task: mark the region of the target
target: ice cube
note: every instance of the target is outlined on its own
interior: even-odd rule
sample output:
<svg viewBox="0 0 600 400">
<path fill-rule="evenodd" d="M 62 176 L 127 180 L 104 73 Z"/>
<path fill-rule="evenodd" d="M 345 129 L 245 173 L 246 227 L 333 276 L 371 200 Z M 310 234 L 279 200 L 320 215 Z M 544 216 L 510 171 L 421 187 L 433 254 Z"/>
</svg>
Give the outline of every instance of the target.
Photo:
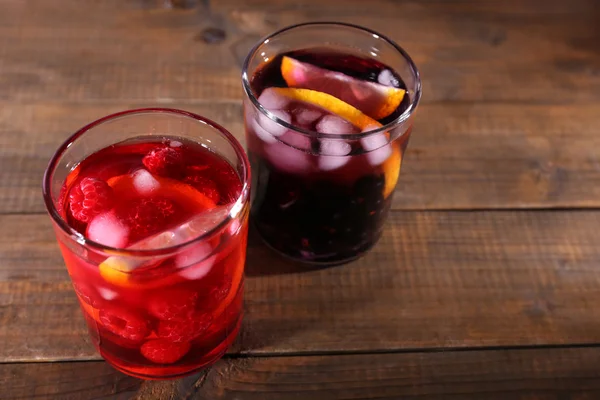
<svg viewBox="0 0 600 400">
<path fill-rule="evenodd" d="M 317 123 L 316 128 L 317 132 L 321 133 L 330 134 L 350 134 L 358 132 L 357 128 L 349 122 L 337 116 L 331 115 L 326 115 Z"/>
<path fill-rule="evenodd" d="M 261 127 L 256 120 L 253 120 L 251 126 L 252 124 L 252 130 L 258 138 L 265 142 L 266 143 L 273 143 L 277 142 L 277 139 L 272 135 Z"/>
<path fill-rule="evenodd" d="M 180 269 L 179 275 L 190 280 L 199 279 L 205 276 L 211 269 L 216 259 L 216 255 L 211 255 L 213 248 L 208 242 L 201 242 L 196 244 L 195 244 L 189 249 L 187 249 L 176 257 L 176 267 Z"/>
<path fill-rule="evenodd" d="M 400 86 L 398 80 L 390 70 L 386 69 L 383 69 L 378 76 L 378 82 L 383 85 L 388 86 L 394 87 L 398 88 Z"/>
<path fill-rule="evenodd" d="M 174 228 L 157 234 L 144 239 L 129 247 L 130 249 L 145 250 L 169 247 L 184 243 L 209 231 L 216 227 L 226 216 L 231 211 L 231 205 L 216 207 L 195 216 L 184 223 Z M 123 271 L 132 271 L 148 263 L 148 259 L 139 258 L 112 256 L 103 261 L 102 266 Z M 161 259 L 154 257 L 151 262 L 155 263 Z"/>
<path fill-rule="evenodd" d="M 281 136 L 289 129 L 284 126 L 273 120 L 264 114 L 260 113 L 258 116 L 258 124 L 265 130 L 269 133 L 274 136 Z M 289 124 L 291 121 L 291 116 L 287 112 L 280 110 L 274 110 L 270 112 L 273 114 L 273 115 Z"/>
<path fill-rule="evenodd" d="M 385 133 L 377 133 L 363 138 L 360 140 L 363 148 L 366 151 L 365 156 L 370 164 L 374 166 L 382 164 L 392 153 L 392 149 L 390 144 L 388 143 L 388 139 Z"/>
<path fill-rule="evenodd" d="M 102 287 L 98 287 L 98 291 L 103 298 L 108 301 L 110 301 L 114 299 L 118 296 L 118 293 L 116 291 L 106 288 Z"/>
<path fill-rule="evenodd" d="M 325 155 L 338 156 L 343 156 L 348 155 L 351 151 L 351 145 L 347 142 L 342 140 L 336 139 L 322 139 L 320 142 L 320 149 L 321 153 Z"/>
<path fill-rule="evenodd" d="M 278 169 L 284 172 L 295 174 L 306 174 L 312 171 L 312 167 L 310 160 L 310 155 L 301 150 L 296 149 L 285 144 L 277 142 L 279 143 L 272 144 L 266 147 L 265 152 L 270 162 Z"/>
<path fill-rule="evenodd" d="M 218 206 L 199 214 L 186 223 L 180 226 L 177 230 L 179 235 L 185 236 L 187 241 L 190 238 L 199 236 L 204 234 L 217 227 L 227 216 L 231 211 L 233 205 L 225 205 L 221 206 Z"/>
<path fill-rule="evenodd" d="M 120 248 L 126 245 L 128 240 L 129 228 L 116 216 L 114 212 L 106 212 L 95 217 L 91 220 L 87 228 L 87 237 L 91 240 L 106 246 Z"/>
<path fill-rule="evenodd" d="M 272 111 L 282 109 L 286 107 L 289 104 L 290 100 L 286 97 L 278 93 L 272 88 L 266 88 L 261 94 L 258 99 L 258 102 L 265 108 Z"/>
<path fill-rule="evenodd" d="M 150 194 L 155 191 L 160 187 L 160 183 L 154 177 L 151 173 L 144 169 L 139 169 L 133 173 L 133 185 L 138 193 L 145 196 Z"/>
<path fill-rule="evenodd" d="M 181 142 L 172 140 L 169 143 L 170 147 L 177 148 L 177 147 L 181 147 L 183 144 Z"/>
<path fill-rule="evenodd" d="M 316 109 L 297 108 L 294 112 L 294 117 L 296 125 L 305 126 L 309 126 L 313 123 L 324 114 Z"/>
<path fill-rule="evenodd" d="M 176 268 L 184 268 L 186 267 L 204 260 L 209 256 L 210 256 L 213 250 L 212 246 L 208 243 L 204 242 L 199 242 L 201 243 L 194 244 L 189 248 L 183 251 L 177 255 L 176 260 Z"/>
<path fill-rule="evenodd" d="M 388 143 L 388 139 L 385 133 L 375 133 L 377 134 L 372 134 L 368 136 L 361 138 L 361 144 L 365 151 L 372 151 L 381 147 Z"/>
<path fill-rule="evenodd" d="M 131 249 L 146 250 L 157 249 L 169 247 L 178 244 L 178 238 L 175 232 L 169 231 L 165 231 L 158 234 L 153 235 L 135 243 L 134 245 L 130 246 Z"/>
<path fill-rule="evenodd" d="M 309 151 L 311 150 L 311 139 L 307 136 L 301 133 L 296 132 L 292 131 L 288 131 L 283 135 L 279 138 L 282 142 L 298 149 Z"/>
<path fill-rule="evenodd" d="M 213 266 L 216 260 L 216 256 L 211 256 L 205 260 L 195 265 L 191 265 L 187 267 L 182 269 L 179 273 L 179 275 L 186 279 L 190 280 L 194 280 L 201 279 L 209 273 Z"/>
<path fill-rule="evenodd" d="M 333 139 L 324 139 L 320 141 L 320 151 L 322 154 L 318 160 L 318 166 L 320 170 L 327 171 L 338 169 L 347 163 L 351 158 L 347 156 L 351 151 L 351 145 L 345 141 Z"/>
<path fill-rule="evenodd" d="M 337 169 L 343 166 L 349 162 L 350 158 L 349 156 L 320 156 L 318 160 L 318 168 L 323 171 L 329 171 Z"/>
</svg>

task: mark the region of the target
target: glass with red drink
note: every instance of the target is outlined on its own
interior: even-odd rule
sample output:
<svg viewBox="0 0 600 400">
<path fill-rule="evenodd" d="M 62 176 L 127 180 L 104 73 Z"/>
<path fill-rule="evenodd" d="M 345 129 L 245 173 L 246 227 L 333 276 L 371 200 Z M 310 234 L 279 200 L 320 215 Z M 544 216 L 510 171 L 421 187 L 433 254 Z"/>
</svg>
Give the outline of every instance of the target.
<svg viewBox="0 0 600 400">
<path fill-rule="evenodd" d="M 414 114 L 421 96 L 421 82 L 416 66 L 404 50 L 383 35 L 365 28 L 341 23 L 308 23 L 285 28 L 267 37 L 253 48 L 244 64 L 242 80 L 246 96 L 244 105 L 247 148 L 253 171 L 253 193 L 251 220 L 266 243 L 277 251 L 293 259 L 314 264 L 340 264 L 356 258 L 371 248 L 379 239 L 393 199 L 404 152 L 408 144 Z"/>
<path fill-rule="evenodd" d="M 140 109 L 111 115 L 89 124 L 70 137 L 58 150 L 50 162 L 43 180 L 44 199 L 55 229 L 56 237 L 95 346 L 104 359 L 122 372 L 145 379 L 168 379 L 188 374 L 214 362 L 223 355 L 238 333 L 242 314 L 243 277 L 246 250 L 250 184 L 250 169 L 244 150 L 232 135 L 214 122 L 184 111 L 168 109 Z"/>
</svg>

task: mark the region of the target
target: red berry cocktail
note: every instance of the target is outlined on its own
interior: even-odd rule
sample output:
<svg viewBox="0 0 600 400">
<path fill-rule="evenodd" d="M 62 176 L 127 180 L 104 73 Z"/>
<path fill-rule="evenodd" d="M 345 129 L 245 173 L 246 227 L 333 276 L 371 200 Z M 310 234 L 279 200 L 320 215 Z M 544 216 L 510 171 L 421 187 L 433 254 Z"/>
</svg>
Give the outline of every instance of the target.
<svg viewBox="0 0 600 400">
<path fill-rule="evenodd" d="M 83 128 L 65 142 L 53 157 L 45 174 L 43 188 L 46 205 L 54 223 L 57 240 L 95 345 L 103 358 L 116 368 L 130 375 L 148 379 L 168 379 L 188 374 L 214 362 L 223 355 L 238 333 L 242 315 L 243 278 L 246 251 L 250 170 L 244 151 L 230 133 L 211 121 L 184 111 L 164 109 L 144 109 L 128 111 L 106 117 Z"/>
</svg>

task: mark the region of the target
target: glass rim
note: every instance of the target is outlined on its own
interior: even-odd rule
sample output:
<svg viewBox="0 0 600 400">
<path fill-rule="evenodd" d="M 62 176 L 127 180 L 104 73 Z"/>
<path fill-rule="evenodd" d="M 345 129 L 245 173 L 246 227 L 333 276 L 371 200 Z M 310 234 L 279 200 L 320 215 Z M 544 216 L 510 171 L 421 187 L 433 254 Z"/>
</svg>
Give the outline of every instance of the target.
<svg viewBox="0 0 600 400">
<path fill-rule="evenodd" d="M 249 197 L 251 174 L 249 160 L 240 142 L 224 127 L 209 119 L 188 111 L 171 108 L 151 107 L 125 110 L 102 117 L 86 125 L 79 129 L 62 143 L 50 159 L 43 176 L 42 191 L 46 208 L 51 217 L 61 230 L 72 240 L 84 246 L 113 255 L 123 255 L 133 257 L 146 257 L 167 255 L 196 242 L 199 242 L 209 237 L 226 226 L 233 220 L 240 216 L 246 207 L 246 201 Z M 223 135 L 232 146 L 244 169 L 242 179 L 242 189 L 239 196 L 233 203 L 227 215 L 212 229 L 196 237 L 176 245 L 154 249 L 133 249 L 107 246 L 94 241 L 72 228 L 60 214 L 52 198 L 51 188 L 53 175 L 60 159 L 70 146 L 93 128 L 119 118 L 151 113 L 162 113 L 186 117 L 208 126 Z"/>
<path fill-rule="evenodd" d="M 322 138 L 344 140 L 356 140 L 376 134 L 388 131 L 408 120 L 415 111 L 420 101 L 422 88 L 419 70 L 413 60 L 403 48 L 385 35 L 371 29 L 354 24 L 341 22 L 329 21 L 321 22 L 308 22 L 291 25 L 278 30 L 262 38 L 254 45 L 245 59 L 242 69 L 242 82 L 244 91 L 255 107 L 263 114 L 275 122 L 287 129 L 316 138 Z M 251 86 L 248 74 L 248 69 L 251 61 L 258 51 L 260 47 L 269 42 L 273 38 L 288 31 L 311 26 L 335 26 L 353 29 L 354 30 L 368 33 L 392 46 L 407 62 L 415 77 L 416 86 L 414 98 L 410 102 L 406 110 L 398 117 L 384 125 L 378 128 L 369 130 L 365 132 L 353 134 L 339 134 L 321 133 L 300 128 L 281 119 L 264 107 L 260 103 Z"/>
</svg>

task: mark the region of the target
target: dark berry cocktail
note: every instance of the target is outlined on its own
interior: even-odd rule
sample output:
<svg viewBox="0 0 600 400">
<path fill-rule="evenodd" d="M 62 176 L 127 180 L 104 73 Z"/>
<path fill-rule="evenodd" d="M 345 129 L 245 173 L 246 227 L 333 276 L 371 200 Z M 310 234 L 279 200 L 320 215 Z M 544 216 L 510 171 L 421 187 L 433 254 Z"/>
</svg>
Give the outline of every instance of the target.
<svg viewBox="0 0 600 400">
<path fill-rule="evenodd" d="M 47 205 L 54 220 L 58 241 L 94 343 L 104 359 L 123 372 L 146 379 L 163 379 L 184 375 L 210 364 L 223 355 L 238 333 L 242 314 L 243 278 L 247 237 L 248 168 L 243 150 L 229 133 L 194 115 L 172 110 L 141 110 L 110 117 L 80 131 L 57 154 L 51 162 L 44 184 Z M 168 130 L 162 125 L 171 118 Z"/>
<path fill-rule="evenodd" d="M 403 155 L 409 140 L 413 114 L 420 96 L 420 82 L 414 64 L 401 49 L 381 36 L 354 26 L 324 23 L 301 25 L 283 30 L 267 38 L 253 50 L 246 61 L 243 81 L 247 96 L 244 104 L 248 154 L 253 170 L 253 191 L 252 220 L 263 239 L 276 250 L 293 259 L 320 264 L 337 264 L 356 258 L 373 246 L 379 238 L 390 207 L 398 179 Z M 323 41 L 330 41 L 336 45 L 324 46 Z"/>
</svg>

